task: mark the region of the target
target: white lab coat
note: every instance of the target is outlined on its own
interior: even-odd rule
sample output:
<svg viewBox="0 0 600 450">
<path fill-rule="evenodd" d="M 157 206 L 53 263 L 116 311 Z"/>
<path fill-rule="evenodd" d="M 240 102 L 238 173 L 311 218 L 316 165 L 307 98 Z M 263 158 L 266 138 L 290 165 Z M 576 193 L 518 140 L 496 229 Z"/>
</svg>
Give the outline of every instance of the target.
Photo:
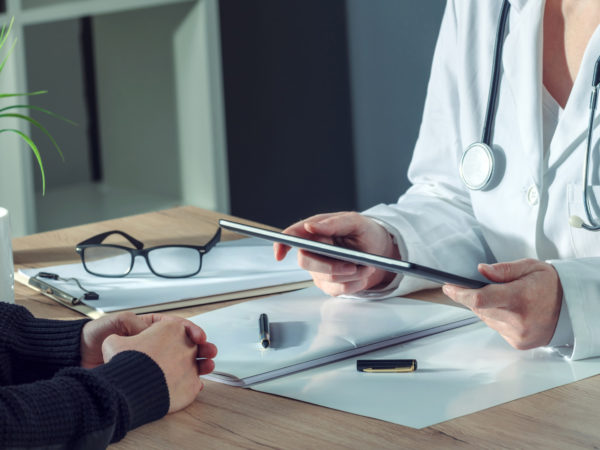
<svg viewBox="0 0 600 450">
<path fill-rule="evenodd" d="M 500 183 L 489 191 L 469 191 L 459 178 L 459 162 L 463 151 L 468 145 L 481 139 L 493 61 L 493 51 L 502 0 L 448 0 L 435 52 L 422 123 L 408 175 L 413 185 L 394 205 L 377 205 L 364 213 L 378 219 L 399 238 L 400 251 L 403 259 L 466 276 L 475 276 L 477 262 L 509 261 L 529 257 L 550 261 L 557 270 L 564 290 L 564 300 L 561 316 L 571 323 L 574 335 L 573 359 L 600 356 L 600 234 L 569 226 L 569 217 L 574 213 L 585 219 L 581 194 L 582 175 L 589 110 L 590 87 L 595 62 L 600 53 L 600 31 L 596 30 L 589 43 L 570 97 L 558 124 L 548 151 L 544 155 L 542 131 L 542 36 L 544 0 L 512 0 L 503 53 L 497 112 L 492 137 L 494 147 L 505 153 L 506 167 Z M 594 155 L 592 159 L 594 191 L 600 200 L 598 141 L 600 131 L 596 120 L 593 143 Z M 411 277 L 404 277 L 393 294 L 398 295 L 428 286 L 427 282 Z"/>
</svg>

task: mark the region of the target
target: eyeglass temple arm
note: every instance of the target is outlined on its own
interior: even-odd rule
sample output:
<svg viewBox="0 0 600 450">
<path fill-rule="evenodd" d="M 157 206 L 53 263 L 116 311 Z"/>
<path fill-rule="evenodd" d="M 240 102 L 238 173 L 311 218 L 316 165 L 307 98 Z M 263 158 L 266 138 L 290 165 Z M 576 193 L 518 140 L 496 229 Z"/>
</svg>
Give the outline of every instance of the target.
<svg viewBox="0 0 600 450">
<path fill-rule="evenodd" d="M 209 251 L 220 241 L 222 228 L 221 230 L 220 226 L 217 231 L 210 241 L 202 247 L 203 252 L 206 253 Z"/>
<path fill-rule="evenodd" d="M 79 243 L 77 246 L 83 245 L 94 244 L 99 244 L 103 242 L 107 237 L 113 234 L 118 234 L 122 236 L 128 240 L 138 250 L 143 248 L 144 244 L 123 231 L 117 230 L 114 230 L 99 234 Z"/>
</svg>

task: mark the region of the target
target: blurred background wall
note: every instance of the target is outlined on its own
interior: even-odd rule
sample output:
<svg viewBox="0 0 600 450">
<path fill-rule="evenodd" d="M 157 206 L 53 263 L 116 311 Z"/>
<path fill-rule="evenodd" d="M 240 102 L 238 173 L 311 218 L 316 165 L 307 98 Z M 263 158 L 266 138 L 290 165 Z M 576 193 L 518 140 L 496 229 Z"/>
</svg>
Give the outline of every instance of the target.
<svg viewBox="0 0 600 450">
<path fill-rule="evenodd" d="M 419 127 L 432 55 L 446 1 L 368 0 L 155 0 L 151 8 L 138 0 L 89 2 L 97 6 L 94 15 L 73 14 L 70 0 L 23 0 L 23 11 L 31 13 L 17 45 L 23 48 L 26 86 L 30 90 L 46 89 L 50 92 L 31 101 L 75 120 L 77 127 L 34 113 L 56 137 L 66 157 L 63 163 L 40 130 L 31 131 L 44 156 L 48 192 L 42 197 L 38 168 L 30 160 L 37 205 L 34 232 L 190 203 L 206 206 L 183 192 L 196 189 L 193 178 L 221 177 L 220 194 L 228 198 L 208 207 L 280 227 L 312 214 L 340 210 L 362 210 L 381 202 L 394 202 L 407 187 L 406 173 Z M 188 96 L 209 104 L 216 98 L 222 100 L 224 162 L 222 173 L 203 166 L 193 155 L 211 153 L 211 139 L 202 144 L 182 139 L 181 124 L 197 129 L 200 137 L 213 127 L 202 114 L 182 113 L 178 103 Z M 210 92 L 189 92 L 177 85 L 182 71 L 188 74 L 187 53 L 206 44 L 205 39 L 215 55 Z M 214 20 L 206 20 L 203 4 L 214 4 Z M 44 13 L 53 14 L 63 11 L 70 19 L 44 19 Z M 204 71 L 211 60 L 198 57 L 196 63 Z M 185 32 L 190 23 L 203 33 Z M 213 28 L 205 34 L 206 22 Z M 186 54 L 180 55 L 183 41 Z M 0 154 L 0 167 L 6 154 Z"/>
<path fill-rule="evenodd" d="M 418 2 L 399 0 L 366 1 L 362 0 L 306 0 L 301 2 L 221 0 L 221 27 L 230 182 L 231 208 L 234 214 L 281 227 L 314 213 L 350 209 L 361 210 L 379 202 L 394 202 L 407 187 L 406 170 L 410 160 L 420 121 L 432 55 L 445 2 L 441 0 Z"/>
</svg>

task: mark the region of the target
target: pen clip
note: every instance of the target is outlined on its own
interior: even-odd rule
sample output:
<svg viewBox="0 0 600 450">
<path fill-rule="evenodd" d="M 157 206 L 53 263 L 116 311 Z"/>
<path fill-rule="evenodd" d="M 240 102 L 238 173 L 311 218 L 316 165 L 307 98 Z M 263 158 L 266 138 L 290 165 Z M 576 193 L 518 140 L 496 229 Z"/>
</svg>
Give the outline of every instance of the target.
<svg viewBox="0 0 600 450">
<path fill-rule="evenodd" d="M 357 360 L 356 367 L 359 372 L 374 373 L 399 373 L 412 372 L 417 370 L 417 361 L 413 359 L 377 359 L 373 360 Z"/>
<path fill-rule="evenodd" d="M 259 318 L 259 329 L 260 343 L 263 349 L 267 349 L 270 345 L 271 341 L 270 331 L 270 327 L 268 317 L 265 313 L 262 313 Z"/>
</svg>

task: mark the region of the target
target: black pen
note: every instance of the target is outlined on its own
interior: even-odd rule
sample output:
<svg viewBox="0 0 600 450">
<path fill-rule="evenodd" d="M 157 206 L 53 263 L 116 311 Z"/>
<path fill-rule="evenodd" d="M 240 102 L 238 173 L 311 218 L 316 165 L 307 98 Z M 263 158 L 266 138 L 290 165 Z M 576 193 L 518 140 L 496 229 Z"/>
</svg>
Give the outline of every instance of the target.
<svg viewBox="0 0 600 450">
<path fill-rule="evenodd" d="M 391 359 L 389 360 L 382 359 L 378 360 L 357 360 L 357 370 L 361 372 L 372 373 L 397 373 L 412 372 L 417 370 L 417 361 L 413 359 Z"/>
<path fill-rule="evenodd" d="M 265 313 L 262 313 L 259 318 L 259 324 L 260 342 L 263 348 L 268 348 L 270 344 L 270 329 L 268 317 Z"/>
</svg>

